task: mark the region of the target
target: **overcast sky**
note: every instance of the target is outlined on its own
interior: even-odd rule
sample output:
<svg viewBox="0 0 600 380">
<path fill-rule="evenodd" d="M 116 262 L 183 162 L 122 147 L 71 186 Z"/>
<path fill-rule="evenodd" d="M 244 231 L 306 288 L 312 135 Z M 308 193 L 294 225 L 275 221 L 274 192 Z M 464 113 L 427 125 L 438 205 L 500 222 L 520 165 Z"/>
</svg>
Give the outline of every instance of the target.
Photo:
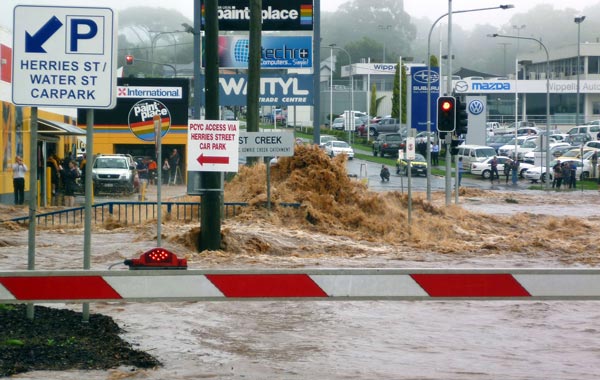
<svg viewBox="0 0 600 380">
<path fill-rule="evenodd" d="M 516 8 L 506 11 L 495 11 L 487 13 L 477 13 L 458 15 L 454 15 L 454 24 L 469 30 L 473 25 L 488 23 L 494 25 L 501 25 L 508 22 L 511 16 L 516 13 L 525 12 L 540 3 L 552 4 L 557 9 L 573 8 L 580 11 L 591 4 L 595 4 L 600 0 L 505 0 L 452 0 L 453 10 L 458 10 L 496 6 L 502 4 L 514 4 Z M 193 0 L 177 0 L 165 2 L 164 0 L 145 0 L 141 2 L 137 0 L 97 0 L 93 1 L 75 0 L 30 0 L 26 1 L 10 0 L 0 0 L 0 25 L 12 29 L 12 10 L 16 4 L 63 6 L 79 6 L 110 7 L 118 10 L 132 6 L 155 6 L 178 9 L 184 14 L 189 15 L 193 14 Z M 429 17 L 432 21 L 448 11 L 448 0 L 404 0 L 405 9 L 412 17 Z M 347 0 L 321 0 L 321 9 L 325 11 L 334 11 Z"/>
</svg>

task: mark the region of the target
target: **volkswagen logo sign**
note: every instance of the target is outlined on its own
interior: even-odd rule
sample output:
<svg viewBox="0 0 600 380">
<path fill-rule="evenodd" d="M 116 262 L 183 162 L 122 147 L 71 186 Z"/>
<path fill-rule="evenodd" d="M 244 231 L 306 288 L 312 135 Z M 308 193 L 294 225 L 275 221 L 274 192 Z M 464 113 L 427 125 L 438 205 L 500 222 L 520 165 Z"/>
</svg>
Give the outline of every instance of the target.
<svg viewBox="0 0 600 380">
<path fill-rule="evenodd" d="M 414 73 L 413 76 L 413 80 L 419 83 L 423 84 L 427 84 L 428 80 L 428 76 L 431 84 L 436 83 L 439 81 L 439 74 L 434 71 L 425 69 L 426 70 L 420 70 Z"/>
<path fill-rule="evenodd" d="M 458 92 L 464 92 L 468 91 L 469 87 L 468 83 L 465 81 L 457 81 L 455 85 L 455 91 Z"/>
<path fill-rule="evenodd" d="M 475 99 L 477 100 L 473 100 L 469 103 L 468 108 L 469 112 L 474 115 L 478 115 L 481 114 L 484 110 L 484 105 L 482 101 Z"/>
</svg>

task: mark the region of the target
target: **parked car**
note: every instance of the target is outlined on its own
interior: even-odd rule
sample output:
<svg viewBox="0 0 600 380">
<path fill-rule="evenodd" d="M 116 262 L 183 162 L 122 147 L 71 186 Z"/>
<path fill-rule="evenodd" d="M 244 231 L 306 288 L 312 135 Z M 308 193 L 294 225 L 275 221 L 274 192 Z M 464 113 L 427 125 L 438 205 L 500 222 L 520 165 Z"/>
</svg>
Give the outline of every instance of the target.
<svg viewBox="0 0 600 380">
<path fill-rule="evenodd" d="M 581 133 L 579 134 L 569 134 L 565 141 L 569 143 L 570 144 L 576 146 L 580 146 L 585 144 L 585 143 L 594 139 L 595 138 L 592 138 L 590 134 L 586 133 Z"/>
<path fill-rule="evenodd" d="M 105 155 L 99 154 L 94 160 L 92 167 L 92 177 L 94 188 L 94 195 L 102 191 L 115 192 L 123 191 L 129 193 L 133 192 L 134 186 L 135 166 L 131 163 L 130 156 L 119 154 Z"/>
<path fill-rule="evenodd" d="M 340 117 L 334 119 L 332 125 L 332 129 L 339 130 L 344 130 L 345 128 L 345 119 Z"/>
<path fill-rule="evenodd" d="M 579 180 L 589 178 L 591 170 L 589 160 L 584 160 L 583 165 L 581 160 L 572 159 L 568 160 L 561 160 L 557 159 L 550 162 L 550 171 L 549 176 L 546 170 L 546 166 L 538 167 L 540 166 L 535 166 L 525 172 L 524 177 L 534 183 L 539 181 L 544 182 L 549 178 L 549 180 L 553 180 L 553 168 L 559 160 L 562 163 L 568 162 L 569 164 L 573 164 L 577 167 L 576 175 Z"/>
<path fill-rule="evenodd" d="M 416 144 L 423 143 L 427 143 L 427 131 L 423 131 L 416 134 L 415 138 L 415 142 Z M 435 142 L 437 137 L 437 133 L 435 132 L 430 132 L 430 143 L 434 143 Z"/>
<path fill-rule="evenodd" d="M 591 149 L 600 150 L 600 141 L 596 140 L 591 140 L 593 141 L 589 141 L 584 144 L 584 149 Z"/>
<path fill-rule="evenodd" d="M 410 161 L 411 174 L 415 176 L 421 175 L 426 176 L 427 174 L 427 162 L 426 158 L 422 155 L 418 153 L 415 154 L 415 159 Z M 408 175 L 408 160 L 405 158 L 398 158 L 396 165 L 396 174 L 401 174 Z"/>
<path fill-rule="evenodd" d="M 346 154 L 351 161 L 354 157 L 354 151 L 352 147 L 344 141 L 333 140 L 335 141 L 330 141 L 326 143 L 324 149 L 327 155 L 333 158 L 333 157 L 337 156 L 341 154 Z"/>
<path fill-rule="evenodd" d="M 400 124 L 399 124 L 397 119 L 393 118 L 385 118 L 376 123 L 369 125 L 369 132 L 370 136 L 377 136 L 381 133 L 397 132 L 400 128 Z"/>
<path fill-rule="evenodd" d="M 463 161 L 463 166 L 466 171 L 470 171 L 471 165 L 474 162 L 480 162 L 497 155 L 496 151 L 492 148 L 488 146 L 472 145 L 459 145 L 457 154 L 459 158 L 462 157 Z"/>
<path fill-rule="evenodd" d="M 477 175 L 481 175 L 485 179 L 489 179 L 491 176 L 491 163 L 494 157 L 491 157 L 481 162 L 473 162 L 471 165 L 471 174 Z M 503 173 L 504 166 L 511 158 L 504 156 L 496 156 L 498 163 L 497 168 L 499 173 Z M 533 167 L 533 165 L 526 163 L 519 163 L 519 176 L 523 177 L 525 172 L 529 169 Z"/>
<path fill-rule="evenodd" d="M 497 153 L 500 147 L 505 145 L 514 138 L 514 135 L 506 134 L 503 135 L 497 134 L 496 135 L 490 136 L 486 139 L 486 145 L 491 147 L 495 149 Z"/>
<path fill-rule="evenodd" d="M 585 141 L 594 140 L 595 140 L 597 136 L 600 131 L 600 125 L 590 124 L 589 125 L 585 125 L 577 126 L 570 128 L 568 132 L 566 133 L 572 136 L 577 135 L 587 135 L 589 139 Z"/>
<path fill-rule="evenodd" d="M 376 140 L 373 143 L 372 150 L 375 157 L 379 155 L 384 158 L 384 155 L 397 156 L 402 142 L 402 135 L 399 133 L 383 133 L 378 135 Z"/>
<path fill-rule="evenodd" d="M 541 162 L 545 155 L 546 150 L 545 146 L 538 146 L 533 150 L 524 154 L 523 161 L 527 163 L 534 164 Z M 556 143 L 550 143 L 549 147 L 551 159 L 553 159 L 560 156 L 566 149 L 570 149 L 572 147 L 568 143 L 562 142 L 558 142 Z"/>
<path fill-rule="evenodd" d="M 336 140 L 338 139 L 334 136 L 328 135 L 320 135 L 320 141 L 319 145 L 321 148 L 325 148 L 324 147 L 327 142 Z"/>
<path fill-rule="evenodd" d="M 498 149 L 498 154 L 504 156 L 510 157 L 514 157 L 515 151 L 515 139 L 513 138 L 503 146 Z M 528 141 L 533 140 L 535 144 L 536 136 L 518 136 L 516 140 L 517 150 L 517 154 L 523 154 L 523 144 Z M 528 151 L 535 149 L 535 145 L 527 147 Z"/>
</svg>

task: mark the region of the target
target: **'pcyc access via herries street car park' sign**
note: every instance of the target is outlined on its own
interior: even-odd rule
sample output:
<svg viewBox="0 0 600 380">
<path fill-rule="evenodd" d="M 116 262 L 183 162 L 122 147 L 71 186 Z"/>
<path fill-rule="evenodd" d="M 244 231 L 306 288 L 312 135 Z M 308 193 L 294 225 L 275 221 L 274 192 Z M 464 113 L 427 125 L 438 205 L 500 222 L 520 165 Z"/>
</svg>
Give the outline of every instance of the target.
<svg viewBox="0 0 600 380">
<path fill-rule="evenodd" d="M 187 166 L 188 171 L 215 172 L 238 172 L 239 151 L 239 121 L 213 120 L 188 120 Z"/>
<path fill-rule="evenodd" d="M 26 106 L 50 106 L 109 109 L 116 105 L 116 42 L 114 36 L 116 29 L 116 18 L 112 9 L 106 8 L 72 7 L 58 7 L 19 5 L 14 8 L 13 41 L 13 62 L 12 95 L 13 103 Z"/>
</svg>

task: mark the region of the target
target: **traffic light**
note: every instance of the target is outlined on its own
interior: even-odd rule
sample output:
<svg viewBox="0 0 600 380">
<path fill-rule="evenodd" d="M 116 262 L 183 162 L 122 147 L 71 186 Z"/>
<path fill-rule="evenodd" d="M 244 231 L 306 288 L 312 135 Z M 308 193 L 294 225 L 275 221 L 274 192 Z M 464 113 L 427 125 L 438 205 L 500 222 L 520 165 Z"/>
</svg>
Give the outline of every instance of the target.
<svg viewBox="0 0 600 380">
<path fill-rule="evenodd" d="M 462 140 L 456 139 L 452 139 L 451 142 L 451 155 L 453 155 L 453 156 L 458 154 L 458 146 L 460 145 L 461 141 Z"/>
<path fill-rule="evenodd" d="M 125 60 L 126 60 L 126 64 L 128 65 L 132 65 L 134 62 L 134 56 L 132 55 L 126 55 Z"/>
<path fill-rule="evenodd" d="M 468 114 L 466 110 L 466 103 L 462 102 L 457 97 L 456 102 L 456 135 L 458 136 L 462 135 L 466 135 L 468 131 Z"/>
<path fill-rule="evenodd" d="M 456 101 L 455 97 L 449 96 L 443 96 L 438 98 L 437 117 L 437 128 L 439 132 L 451 132 L 455 131 L 456 115 Z"/>
</svg>

